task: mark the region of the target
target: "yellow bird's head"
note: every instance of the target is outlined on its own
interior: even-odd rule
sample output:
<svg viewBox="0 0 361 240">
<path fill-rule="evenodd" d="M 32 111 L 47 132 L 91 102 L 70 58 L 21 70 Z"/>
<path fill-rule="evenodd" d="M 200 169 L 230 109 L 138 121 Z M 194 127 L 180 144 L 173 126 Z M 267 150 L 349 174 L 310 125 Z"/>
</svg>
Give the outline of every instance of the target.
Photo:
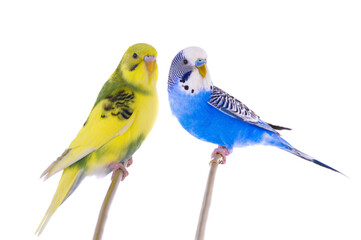
<svg viewBox="0 0 361 240">
<path fill-rule="evenodd" d="M 157 55 L 157 51 L 151 45 L 143 43 L 138 43 L 128 48 L 123 57 L 118 67 L 121 73 L 126 81 L 133 85 L 146 87 L 150 85 L 155 87 L 157 81 L 158 75 L 158 68 L 156 60 Z"/>
</svg>

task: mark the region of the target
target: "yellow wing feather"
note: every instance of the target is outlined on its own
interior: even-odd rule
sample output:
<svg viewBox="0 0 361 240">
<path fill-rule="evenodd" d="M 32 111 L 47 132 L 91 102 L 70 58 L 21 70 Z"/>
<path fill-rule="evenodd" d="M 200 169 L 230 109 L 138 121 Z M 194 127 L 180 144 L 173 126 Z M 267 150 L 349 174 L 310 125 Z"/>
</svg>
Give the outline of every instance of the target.
<svg viewBox="0 0 361 240">
<path fill-rule="evenodd" d="M 111 112 L 106 113 L 103 106 L 110 105 L 110 99 L 104 99 L 95 106 L 91 112 L 86 123 L 72 142 L 67 150 L 63 153 L 62 157 L 60 157 L 47 168 L 41 176 L 46 179 L 89 154 L 105 144 L 115 137 L 120 135 L 127 131 L 134 121 L 136 113 L 133 114 L 127 119 L 123 117 L 118 117 Z M 136 103 L 132 103 L 128 108 L 134 109 Z M 113 110 L 111 105 L 109 111 Z"/>
</svg>

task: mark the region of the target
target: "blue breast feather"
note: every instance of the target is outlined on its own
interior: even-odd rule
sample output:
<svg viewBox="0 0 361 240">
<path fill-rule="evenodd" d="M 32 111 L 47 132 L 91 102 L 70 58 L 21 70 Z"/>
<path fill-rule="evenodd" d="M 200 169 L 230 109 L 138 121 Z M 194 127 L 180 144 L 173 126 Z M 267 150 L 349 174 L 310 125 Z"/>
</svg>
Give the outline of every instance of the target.
<svg viewBox="0 0 361 240">
<path fill-rule="evenodd" d="M 187 94 L 176 87 L 173 87 L 169 93 L 169 99 L 172 112 L 178 119 L 181 125 L 191 134 L 197 138 L 202 140 L 223 146 L 225 146 L 229 149 L 233 149 L 233 147 L 240 147 L 257 144 L 280 146 L 288 145 L 288 143 L 276 134 L 259 127 L 236 118 L 232 117 L 212 106 L 208 102 L 210 98 L 211 92 L 203 90 L 198 93 L 193 95 Z M 262 125 L 267 123 L 261 122 Z"/>
</svg>

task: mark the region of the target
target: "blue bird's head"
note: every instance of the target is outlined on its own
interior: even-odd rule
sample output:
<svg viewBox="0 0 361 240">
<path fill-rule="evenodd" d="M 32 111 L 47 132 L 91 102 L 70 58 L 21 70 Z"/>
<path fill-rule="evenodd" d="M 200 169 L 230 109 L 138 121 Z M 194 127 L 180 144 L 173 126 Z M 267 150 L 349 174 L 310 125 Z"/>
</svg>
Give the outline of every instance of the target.
<svg viewBox="0 0 361 240">
<path fill-rule="evenodd" d="M 212 89 L 212 84 L 211 80 L 207 66 L 207 56 L 206 52 L 202 49 L 198 47 L 189 47 L 179 52 L 174 58 L 172 62 L 168 78 L 168 91 L 170 92 L 175 89 L 179 90 L 187 94 L 196 94 L 202 90 L 209 91 Z"/>
</svg>

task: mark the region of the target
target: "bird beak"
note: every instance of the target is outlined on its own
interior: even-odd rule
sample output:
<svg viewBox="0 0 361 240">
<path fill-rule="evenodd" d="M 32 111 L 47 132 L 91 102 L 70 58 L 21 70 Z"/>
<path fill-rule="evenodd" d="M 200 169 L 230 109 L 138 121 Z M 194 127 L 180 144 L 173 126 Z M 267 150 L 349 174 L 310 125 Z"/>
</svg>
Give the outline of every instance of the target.
<svg viewBox="0 0 361 240">
<path fill-rule="evenodd" d="M 144 57 L 144 61 L 147 68 L 148 72 L 152 72 L 154 67 L 155 56 L 153 55 L 147 55 L 145 56 Z"/>
<path fill-rule="evenodd" d="M 199 72 L 204 79 L 207 73 L 206 64 L 206 59 L 199 59 L 195 62 L 197 63 L 195 64 Z"/>
</svg>

